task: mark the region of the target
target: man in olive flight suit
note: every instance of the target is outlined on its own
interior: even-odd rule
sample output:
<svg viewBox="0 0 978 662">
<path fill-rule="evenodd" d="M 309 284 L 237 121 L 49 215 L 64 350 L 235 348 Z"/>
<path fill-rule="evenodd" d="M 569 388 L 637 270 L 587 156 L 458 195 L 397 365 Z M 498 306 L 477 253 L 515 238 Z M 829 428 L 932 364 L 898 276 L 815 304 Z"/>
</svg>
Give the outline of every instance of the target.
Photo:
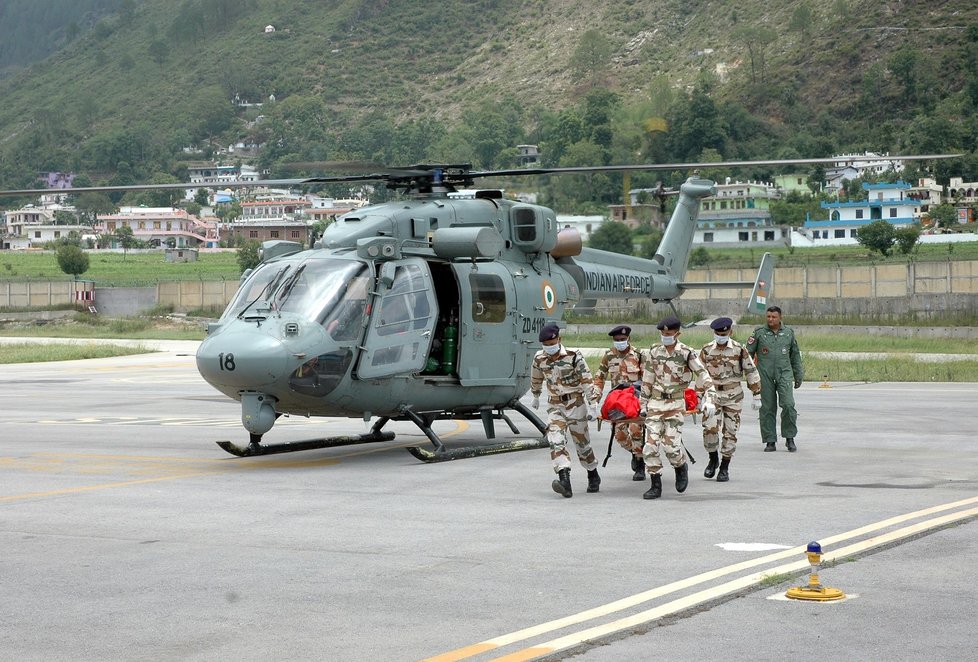
<svg viewBox="0 0 978 662">
<path fill-rule="evenodd" d="M 745 347 L 731 337 L 733 322 L 729 317 L 721 317 L 714 320 L 710 325 L 715 337 L 701 349 L 699 357 L 712 379 L 717 392 L 717 410 L 712 417 L 703 416 L 703 444 L 709 455 L 709 462 L 704 472 L 704 477 L 713 478 L 715 474 L 717 482 L 727 482 L 729 478 L 729 464 L 736 449 L 737 435 L 741 420 L 741 413 L 744 396 L 742 382 L 745 377 L 748 387 L 754 396 L 754 409 L 760 408 L 760 376 Z"/>
<path fill-rule="evenodd" d="M 600 402 L 606 380 L 610 383 L 611 389 L 624 385 L 633 386 L 642 379 L 642 359 L 639 350 L 630 344 L 631 327 L 620 325 L 613 328 L 608 335 L 612 337 L 613 345 L 602 357 L 597 373 L 594 378 L 595 392 L 594 402 Z M 614 423 L 614 438 L 617 443 L 631 454 L 631 467 L 633 471 L 633 481 L 645 481 L 645 463 L 642 455 L 644 442 L 644 424 L 640 420 L 628 423 Z"/>
<path fill-rule="evenodd" d="M 657 326 L 660 331 L 661 344 L 656 344 L 643 353 L 643 377 L 640 401 L 642 414 L 646 417 L 646 433 L 643 454 L 651 480 L 651 488 L 643 494 L 643 499 L 658 499 L 661 495 L 661 476 L 662 464 L 659 454 L 661 444 L 670 463 L 676 472 L 676 492 L 683 493 L 688 485 L 688 468 L 687 455 L 682 444 L 682 429 L 685 412 L 685 391 L 695 379 L 696 389 L 703 392 L 703 416 L 714 416 L 716 392 L 711 378 L 699 359 L 697 352 L 679 341 L 681 321 L 672 315 L 661 321 Z"/>
<path fill-rule="evenodd" d="M 760 425 L 762 441 L 766 444 L 765 452 L 776 451 L 777 431 L 776 427 L 777 407 L 781 406 L 781 434 L 785 439 L 788 452 L 796 452 L 797 416 L 792 388 L 800 388 L 804 375 L 800 351 L 793 330 L 782 324 L 782 310 L 776 306 L 769 306 L 766 312 L 767 326 L 756 328 L 747 343 L 747 347 L 761 375 L 761 392 Z"/>
<path fill-rule="evenodd" d="M 532 407 L 538 410 L 543 383 L 546 381 L 549 396 L 547 436 L 550 446 L 554 470 L 558 477 L 552 483 L 553 490 L 567 499 L 573 496 L 570 480 L 570 455 L 566 447 L 568 435 L 574 443 L 579 461 L 587 471 L 588 479 L 587 493 L 599 492 L 600 478 L 597 469 L 598 463 L 589 442 L 588 421 L 595 418 L 594 405 L 589 403 L 593 398 L 594 386 L 592 376 L 583 356 L 579 351 L 566 349 L 560 342 L 559 327 L 555 324 L 547 324 L 540 330 L 539 339 L 544 347 L 534 355 L 531 370 L 531 392 L 533 396 Z"/>
</svg>

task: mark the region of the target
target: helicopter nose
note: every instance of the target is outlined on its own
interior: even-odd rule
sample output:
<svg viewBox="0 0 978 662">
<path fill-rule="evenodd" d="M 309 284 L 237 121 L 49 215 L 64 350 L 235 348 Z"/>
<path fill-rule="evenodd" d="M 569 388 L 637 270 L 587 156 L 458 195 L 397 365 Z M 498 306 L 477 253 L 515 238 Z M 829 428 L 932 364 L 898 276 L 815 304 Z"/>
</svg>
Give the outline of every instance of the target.
<svg viewBox="0 0 978 662">
<path fill-rule="evenodd" d="M 207 382 L 217 387 L 252 390 L 278 381 L 289 373 L 287 350 L 279 340 L 261 333 L 235 332 L 226 332 L 205 339 L 198 348 L 196 359 L 198 370 Z"/>
</svg>

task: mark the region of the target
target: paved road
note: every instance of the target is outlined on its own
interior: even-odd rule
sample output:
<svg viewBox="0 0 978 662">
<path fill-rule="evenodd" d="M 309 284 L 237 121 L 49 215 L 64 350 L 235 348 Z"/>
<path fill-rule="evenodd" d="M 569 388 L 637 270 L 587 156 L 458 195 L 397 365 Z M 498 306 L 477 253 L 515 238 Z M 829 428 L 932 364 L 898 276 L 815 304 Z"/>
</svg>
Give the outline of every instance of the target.
<svg viewBox="0 0 978 662">
<path fill-rule="evenodd" d="M 973 577 L 978 550 L 978 451 L 974 384 L 806 385 L 796 393 L 801 414 L 798 453 L 763 453 L 755 423 L 748 421 L 726 485 L 703 479 L 699 431 L 687 425 L 687 445 L 699 459 L 688 492 L 677 496 L 667 476 L 662 500 L 643 502 L 623 452 L 614 453 L 599 494 L 586 494 L 580 466 L 571 475 L 577 491 L 570 501 L 553 494 L 546 450 L 431 465 L 420 464 L 399 447 L 425 440 L 411 425 L 397 424 L 395 442 L 260 458 L 230 458 L 213 445 L 214 439 L 244 440 L 238 407 L 201 382 L 190 355 L 178 348 L 147 355 L 73 362 L 0 366 L 4 406 L 0 413 L 0 547 L 3 551 L 0 658 L 23 660 L 265 660 L 270 659 L 418 660 L 462 649 L 473 660 L 577 657 L 584 660 L 675 659 L 974 660 Z M 771 599 L 804 579 L 803 545 L 818 538 L 837 565 L 823 570 L 822 581 L 852 594 L 841 604 L 810 604 Z M 280 420 L 268 442 L 363 431 L 362 420 Z M 450 445 L 479 442 L 479 430 L 448 420 L 437 427 Z M 603 451 L 608 429 L 591 432 Z"/>
</svg>

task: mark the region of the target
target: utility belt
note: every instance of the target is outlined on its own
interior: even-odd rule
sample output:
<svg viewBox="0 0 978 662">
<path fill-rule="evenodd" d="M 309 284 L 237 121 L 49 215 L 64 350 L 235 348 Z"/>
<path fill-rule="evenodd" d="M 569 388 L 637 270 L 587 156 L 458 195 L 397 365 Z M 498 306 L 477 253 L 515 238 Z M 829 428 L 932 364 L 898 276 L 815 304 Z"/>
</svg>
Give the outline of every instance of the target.
<svg viewBox="0 0 978 662">
<path fill-rule="evenodd" d="M 679 400 L 684 399 L 685 388 L 684 390 L 674 393 L 668 393 L 660 391 L 653 391 L 652 396 L 655 399 L 670 401 L 673 400 Z"/>
<path fill-rule="evenodd" d="M 569 394 L 555 395 L 550 395 L 549 400 L 550 404 L 568 404 L 583 399 L 583 395 L 580 393 L 567 393 Z"/>
</svg>

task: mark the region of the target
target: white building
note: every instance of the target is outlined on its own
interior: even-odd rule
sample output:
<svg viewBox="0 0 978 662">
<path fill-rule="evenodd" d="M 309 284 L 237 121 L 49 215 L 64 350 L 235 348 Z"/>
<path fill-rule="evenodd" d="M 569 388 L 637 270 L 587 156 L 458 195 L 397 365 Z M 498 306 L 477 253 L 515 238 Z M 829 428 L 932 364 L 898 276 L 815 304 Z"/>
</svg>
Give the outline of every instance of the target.
<svg viewBox="0 0 978 662">
<path fill-rule="evenodd" d="M 770 202 L 781 198 L 780 189 L 772 183 L 762 182 L 733 182 L 728 178 L 725 183 L 715 185 L 716 193 L 701 200 L 701 208 L 693 241 L 693 245 L 704 246 L 783 245 L 788 239 L 788 229 L 774 225 L 770 208 Z"/>
<path fill-rule="evenodd" d="M 879 154 L 867 151 L 862 154 L 845 154 L 831 157 L 835 160 L 831 167 L 825 168 L 825 180 L 823 186 L 824 191 L 828 193 L 837 193 L 842 189 L 844 180 L 851 180 L 868 176 L 878 176 L 888 172 L 898 173 L 903 171 L 905 167 L 904 162 L 899 159 L 888 159 L 888 154 Z M 862 157 L 858 161 L 854 157 Z"/>
<path fill-rule="evenodd" d="M 581 236 L 582 240 L 586 242 L 594 231 L 601 226 L 606 219 L 601 215 L 569 215 L 557 214 L 556 218 L 557 222 L 558 228 L 562 229 L 567 228 L 572 228 L 577 230 Z"/>
<path fill-rule="evenodd" d="M 867 192 L 867 200 L 852 202 L 821 203 L 821 207 L 828 210 L 828 218 L 824 220 L 813 220 L 809 218 L 803 225 L 802 233 L 816 246 L 831 245 L 854 245 L 858 243 L 857 238 L 859 228 L 882 219 L 898 228 L 914 224 L 919 217 L 921 202 L 910 197 L 907 192 L 912 188 L 910 184 L 901 180 L 894 183 L 868 184 L 864 183 L 861 188 Z"/>
</svg>

